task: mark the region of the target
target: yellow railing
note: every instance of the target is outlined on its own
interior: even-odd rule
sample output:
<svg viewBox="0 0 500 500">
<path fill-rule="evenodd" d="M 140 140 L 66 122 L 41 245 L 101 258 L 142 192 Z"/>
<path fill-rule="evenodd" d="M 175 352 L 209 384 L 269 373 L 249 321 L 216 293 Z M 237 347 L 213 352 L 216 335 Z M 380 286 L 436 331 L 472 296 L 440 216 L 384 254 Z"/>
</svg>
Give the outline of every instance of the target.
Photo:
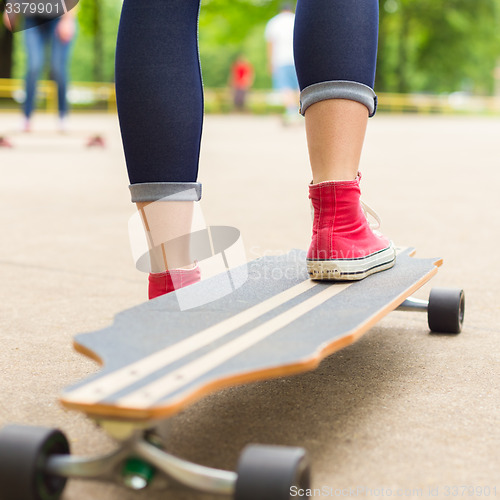
<svg viewBox="0 0 500 500">
<path fill-rule="evenodd" d="M 471 96 L 460 93 L 455 93 L 439 95 L 423 94 L 412 94 L 378 93 L 378 111 L 385 112 L 403 113 L 407 112 L 418 113 L 479 113 L 500 114 L 500 96 L 493 97 L 487 96 Z M 248 106 L 251 111 L 268 111 L 273 108 L 281 106 L 279 96 L 268 90 L 252 90 L 248 96 Z M 230 110 L 232 106 L 232 99 L 230 90 L 226 88 L 205 89 L 205 102 L 208 110 L 218 112 Z"/>
<path fill-rule="evenodd" d="M 116 110 L 116 97 L 114 83 L 96 82 L 71 82 L 69 91 L 73 96 L 72 101 L 78 103 L 94 106 L 100 103 L 104 103 L 108 111 L 113 112 Z M 54 112 L 57 110 L 57 86 L 54 81 L 46 80 L 42 80 L 38 82 L 37 90 L 38 96 L 42 98 L 45 102 L 45 111 Z M 23 92 L 24 86 L 24 81 L 20 79 L 0 79 L 0 98 L 15 99 L 17 93 Z"/>
<path fill-rule="evenodd" d="M 437 95 L 427 94 L 412 94 L 378 93 L 378 109 L 383 112 L 405 112 L 428 113 L 485 113 L 496 114 L 500 113 L 500 96 L 474 96 L 456 92 L 456 93 Z"/>
<path fill-rule="evenodd" d="M 500 96 L 492 97 L 484 96 L 473 96 L 457 93 L 439 95 L 421 94 L 378 93 L 378 111 L 383 112 L 389 112 L 402 113 L 406 112 L 423 113 L 479 113 L 500 114 Z M 110 112 L 116 112 L 116 97 L 114 84 L 101 82 L 71 82 L 69 91 L 71 102 L 84 105 L 92 108 L 102 104 Z M 265 113 L 280 107 L 280 99 L 277 94 L 269 90 L 252 90 L 248 97 L 248 106 L 251 111 L 259 113 Z M 204 93 L 207 112 L 224 112 L 232 110 L 232 94 L 229 88 L 207 88 Z M 55 112 L 57 108 L 57 86 L 53 81 L 41 80 L 38 85 L 38 94 L 45 102 L 45 109 L 50 112 Z M 19 79 L 0 79 L 0 98 L 13 99 L 24 87 L 24 81 Z"/>
</svg>

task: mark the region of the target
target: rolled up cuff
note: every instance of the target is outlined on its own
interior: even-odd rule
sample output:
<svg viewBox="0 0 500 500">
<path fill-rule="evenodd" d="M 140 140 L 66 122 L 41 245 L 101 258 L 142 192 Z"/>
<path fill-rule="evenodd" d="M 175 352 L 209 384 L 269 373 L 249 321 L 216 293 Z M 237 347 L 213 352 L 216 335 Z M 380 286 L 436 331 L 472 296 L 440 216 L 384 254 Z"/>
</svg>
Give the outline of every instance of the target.
<svg viewBox="0 0 500 500">
<path fill-rule="evenodd" d="M 373 89 L 368 86 L 361 83 L 350 81 L 342 81 L 329 81 L 313 84 L 303 89 L 300 95 L 300 112 L 303 116 L 308 107 L 320 101 L 332 99 L 344 99 L 356 101 L 366 106 L 370 117 L 375 114 L 377 106 L 377 97 Z"/>
<path fill-rule="evenodd" d="M 193 182 L 184 183 L 176 182 L 156 182 L 152 183 L 143 183 L 133 184 L 129 186 L 131 194 L 131 201 L 134 203 L 142 202 L 167 201 L 199 201 L 201 197 L 202 186 L 201 183 Z"/>
</svg>

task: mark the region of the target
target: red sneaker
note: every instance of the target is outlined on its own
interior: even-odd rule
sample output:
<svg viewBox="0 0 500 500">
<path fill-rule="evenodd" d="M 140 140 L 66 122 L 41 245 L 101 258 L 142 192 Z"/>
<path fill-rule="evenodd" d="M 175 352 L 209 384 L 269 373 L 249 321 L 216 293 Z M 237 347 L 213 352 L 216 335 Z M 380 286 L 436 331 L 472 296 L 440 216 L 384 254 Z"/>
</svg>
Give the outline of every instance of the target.
<svg viewBox="0 0 500 500">
<path fill-rule="evenodd" d="M 149 274 L 149 291 L 148 295 L 150 300 L 157 297 L 187 286 L 200 281 L 201 275 L 199 267 L 197 263 L 193 269 L 175 269 L 160 273 L 153 273 Z"/>
<path fill-rule="evenodd" d="M 373 229 L 368 222 L 365 211 L 370 213 L 379 221 L 375 213 L 360 201 L 360 173 L 354 181 L 327 181 L 310 185 L 309 193 L 314 212 L 312 241 L 307 256 L 307 266 L 310 277 L 316 280 L 360 280 L 369 275 L 392 267 L 395 262 L 396 252 L 392 242 Z"/>
</svg>

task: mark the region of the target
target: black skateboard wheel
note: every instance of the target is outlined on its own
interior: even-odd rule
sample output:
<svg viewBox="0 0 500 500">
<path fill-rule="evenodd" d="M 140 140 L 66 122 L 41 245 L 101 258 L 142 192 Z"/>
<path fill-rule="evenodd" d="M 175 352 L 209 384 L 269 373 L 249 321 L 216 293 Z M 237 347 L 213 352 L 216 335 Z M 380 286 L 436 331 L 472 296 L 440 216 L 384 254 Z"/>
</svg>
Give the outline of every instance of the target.
<svg viewBox="0 0 500 500">
<path fill-rule="evenodd" d="M 457 334 L 461 332 L 464 318 L 465 306 L 465 299 L 463 290 L 459 289 L 439 288 L 435 288 L 430 291 L 428 310 L 428 323 L 429 327 L 432 332 Z"/>
<path fill-rule="evenodd" d="M 60 498 L 66 483 L 67 479 L 45 473 L 45 465 L 48 457 L 55 454 L 69 454 L 69 444 L 63 433 L 58 430 L 39 427 L 10 425 L 0 429 L 0 500 L 56 500 Z"/>
<path fill-rule="evenodd" d="M 293 498 L 306 498 L 306 491 L 310 486 L 310 467 L 305 449 L 299 448 L 272 446 L 249 445 L 243 451 L 240 457 L 237 470 L 238 475 L 235 488 L 234 500 L 289 500 Z"/>
</svg>

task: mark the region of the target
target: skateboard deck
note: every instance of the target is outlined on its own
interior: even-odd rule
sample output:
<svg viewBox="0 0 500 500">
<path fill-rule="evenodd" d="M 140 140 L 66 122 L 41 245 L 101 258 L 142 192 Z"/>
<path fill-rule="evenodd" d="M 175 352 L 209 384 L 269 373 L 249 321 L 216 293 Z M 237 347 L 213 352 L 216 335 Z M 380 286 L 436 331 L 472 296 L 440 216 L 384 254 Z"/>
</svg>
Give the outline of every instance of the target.
<svg viewBox="0 0 500 500">
<path fill-rule="evenodd" d="M 169 417 L 203 396 L 225 387 L 312 370 L 328 355 L 354 342 L 436 274 L 443 260 L 414 258 L 412 249 L 400 250 L 394 267 L 356 282 L 322 282 L 309 280 L 305 263 L 305 251 L 294 250 L 283 256 L 263 257 L 236 269 L 231 278 L 233 282 L 245 277 L 243 284 L 229 293 L 222 293 L 228 282 L 228 274 L 224 273 L 182 289 L 196 304 L 196 297 L 204 297 L 208 294 L 222 297 L 207 304 L 185 310 L 180 309 L 177 292 L 159 297 L 118 314 L 111 326 L 101 330 L 76 336 L 74 343 L 75 349 L 97 361 L 103 366 L 98 373 L 64 391 L 60 401 L 65 407 L 81 411 L 94 418 L 105 420 L 152 421 Z"/>
</svg>

